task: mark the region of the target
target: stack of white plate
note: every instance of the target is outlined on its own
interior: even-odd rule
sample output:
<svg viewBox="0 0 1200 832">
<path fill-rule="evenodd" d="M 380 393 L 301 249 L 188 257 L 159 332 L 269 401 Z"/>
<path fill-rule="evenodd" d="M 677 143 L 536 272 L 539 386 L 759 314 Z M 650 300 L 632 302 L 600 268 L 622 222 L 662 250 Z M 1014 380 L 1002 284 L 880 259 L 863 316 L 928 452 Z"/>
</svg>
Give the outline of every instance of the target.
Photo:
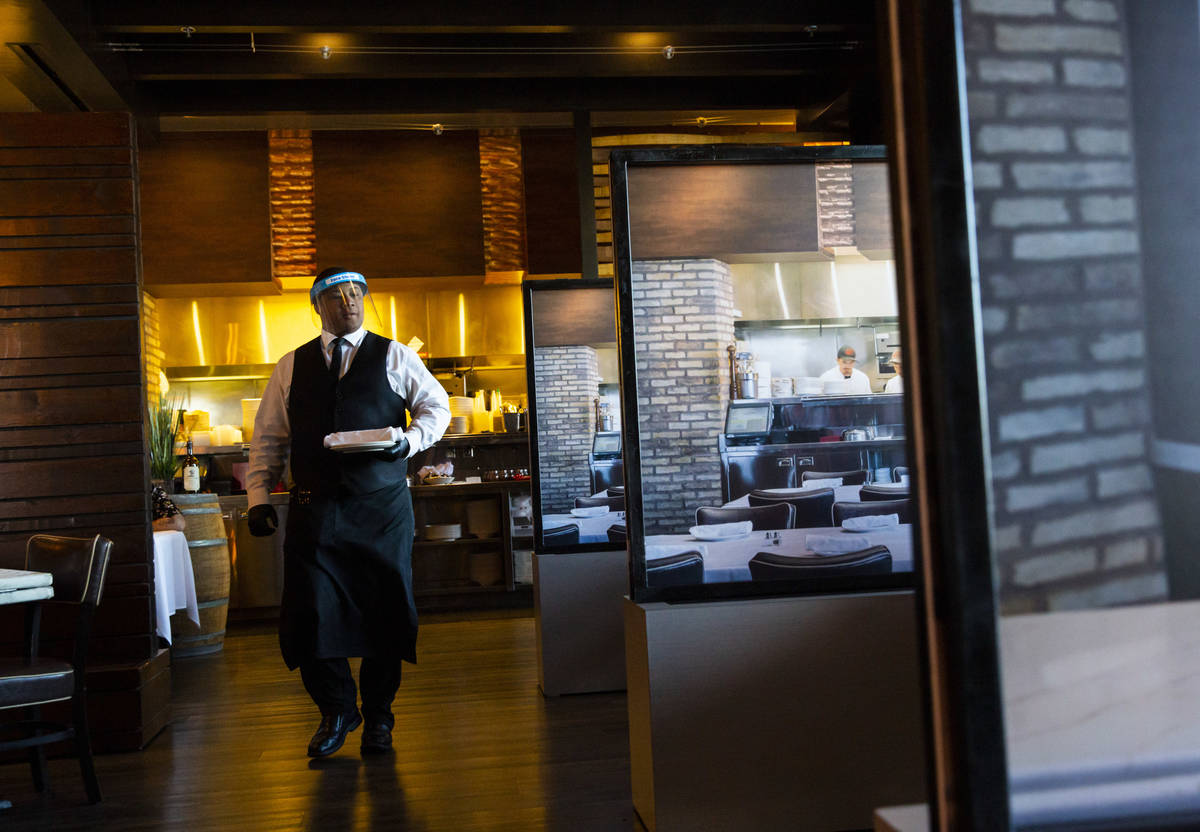
<svg viewBox="0 0 1200 832">
<path fill-rule="evenodd" d="M 465 434 L 471 432 L 471 425 L 474 412 L 474 399 L 470 397 L 452 396 L 449 400 L 451 418 L 449 427 L 447 432 L 453 434 Z"/>
</svg>

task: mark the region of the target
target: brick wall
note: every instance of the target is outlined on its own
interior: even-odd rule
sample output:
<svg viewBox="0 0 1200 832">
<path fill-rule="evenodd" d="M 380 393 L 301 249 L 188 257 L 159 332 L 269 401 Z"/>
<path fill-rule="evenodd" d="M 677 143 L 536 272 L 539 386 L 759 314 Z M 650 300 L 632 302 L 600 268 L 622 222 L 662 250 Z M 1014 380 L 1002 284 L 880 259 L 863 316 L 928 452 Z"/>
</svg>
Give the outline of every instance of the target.
<svg viewBox="0 0 1200 832">
<path fill-rule="evenodd" d="M 268 131 L 269 187 L 271 230 L 272 275 L 277 281 L 287 278 L 306 278 L 310 280 L 317 274 L 315 245 L 313 152 L 311 130 L 295 129 L 274 129 Z"/>
<path fill-rule="evenodd" d="M 1159 522 L 1148 458 L 1149 424 L 1145 329 L 1130 120 L 1129 71 L 1122 3 L 1103 0 L 968 0 L 964 12 L 969 120 L 977 219 L 997 535 L 996 550 L 1001 606 L 1005 613 L 1114 605 L 1163 598 L 1166 589 Z"/>
<path fill-rule="evenodd" d="M 595 429 L 594 402 L 598 396 L 600 379 L 596 351 L 588 346 L 536 347 L 533 352 L 536 398 L 535 406 L 537 419 L 540 493 L 543 513 L 567 513 L 574 507 L 574 498 L 591 494 L 588 458 Z"/>
<path fill-rule="evenodd" d="M 161 391 L 159 378 L 164 366 L 164 353 L 160 336 L 160 316 L 155 298 L 147 293 L 142 292 L 142 301 L 143 351 L 147 401 L 151 406 L 157 405 Z"/>
<path fill-rule="evenodd" d="M 714 260 L 686 260 L 678 261 L 635 261 L 632 271 L 644 525 L 646 534 L 676 533 L 693 524 L 696 507 L 721 504 L 721 481 L 717 437 L 722 430 L 729 390 L 728 345 L 734 341 L 732 280 L 727 264 Z"/>
</svg>

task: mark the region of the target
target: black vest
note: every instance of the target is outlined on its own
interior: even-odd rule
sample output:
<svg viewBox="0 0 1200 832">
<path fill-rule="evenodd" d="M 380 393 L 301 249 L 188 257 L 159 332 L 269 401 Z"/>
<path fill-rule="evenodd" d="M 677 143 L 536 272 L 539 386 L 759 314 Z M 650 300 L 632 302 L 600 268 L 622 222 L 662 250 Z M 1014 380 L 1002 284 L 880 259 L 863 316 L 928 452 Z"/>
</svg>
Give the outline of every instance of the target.
<svg viewBox="0 0 1200 832">
<path fill-rule="evenodd" d="M 407 428 L 405 399 L 393 391 L 388 381 L 386 363 L 390 341 L 367 331 L 346 374 L 337 382 L 325 362 L 319 337 L 296 349 L 288 406 L 291 435 L 291 472 L 297 487 L 319 493 L 330 493 L 340 490 L 354 494 L 364 494 L 405 481 L 408 461 L 402 459 L 387 461 L 369 453 L 338 454 L 323 447 L 323 439 L 328 433 L 393 426 Z"/>
</svg>

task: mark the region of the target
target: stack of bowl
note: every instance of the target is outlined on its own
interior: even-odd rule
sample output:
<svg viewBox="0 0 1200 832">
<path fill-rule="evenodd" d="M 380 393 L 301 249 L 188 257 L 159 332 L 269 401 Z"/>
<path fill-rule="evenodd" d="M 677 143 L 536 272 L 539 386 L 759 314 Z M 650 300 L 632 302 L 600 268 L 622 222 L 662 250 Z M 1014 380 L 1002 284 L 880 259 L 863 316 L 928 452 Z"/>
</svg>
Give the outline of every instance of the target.
<svg viewBox="0 0 1200 832">
<path fill-rule="evenodd" d="M 451 396 L 449 400 L 451 417 L 450 424 L 447 430 L 447 434 L 466 434 L 471 432 L 471 427 L 474 410 L 474 399 L 470 397 Z"/>
</svg>

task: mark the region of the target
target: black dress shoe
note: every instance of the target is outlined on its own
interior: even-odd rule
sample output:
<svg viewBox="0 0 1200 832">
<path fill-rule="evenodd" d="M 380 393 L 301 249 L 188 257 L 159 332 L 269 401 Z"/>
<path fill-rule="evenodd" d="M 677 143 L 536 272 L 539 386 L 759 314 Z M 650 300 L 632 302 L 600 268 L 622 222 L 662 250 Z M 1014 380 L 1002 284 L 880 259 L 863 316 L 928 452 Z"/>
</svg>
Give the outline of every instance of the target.
<svg viewBox="0 0 1200 832">
<path fill-rule="evenodd" d="M 381 723 L 370 722 L 364 729 L 361 742 L 361 754 L 383 754 L 392 751 L 392 742 L 391 727 Z"/>
<path fill-rule="evenodd" d="M 362 722 L 360 714 L 356 711 L 349 714 L 329 715 L 323 716 L 319 728 L 313 736 L 308 746 L 308 757 L 323 757 L 332 754 L 342 747 L 347 734 L 357 728 Z"/>
</svg>

